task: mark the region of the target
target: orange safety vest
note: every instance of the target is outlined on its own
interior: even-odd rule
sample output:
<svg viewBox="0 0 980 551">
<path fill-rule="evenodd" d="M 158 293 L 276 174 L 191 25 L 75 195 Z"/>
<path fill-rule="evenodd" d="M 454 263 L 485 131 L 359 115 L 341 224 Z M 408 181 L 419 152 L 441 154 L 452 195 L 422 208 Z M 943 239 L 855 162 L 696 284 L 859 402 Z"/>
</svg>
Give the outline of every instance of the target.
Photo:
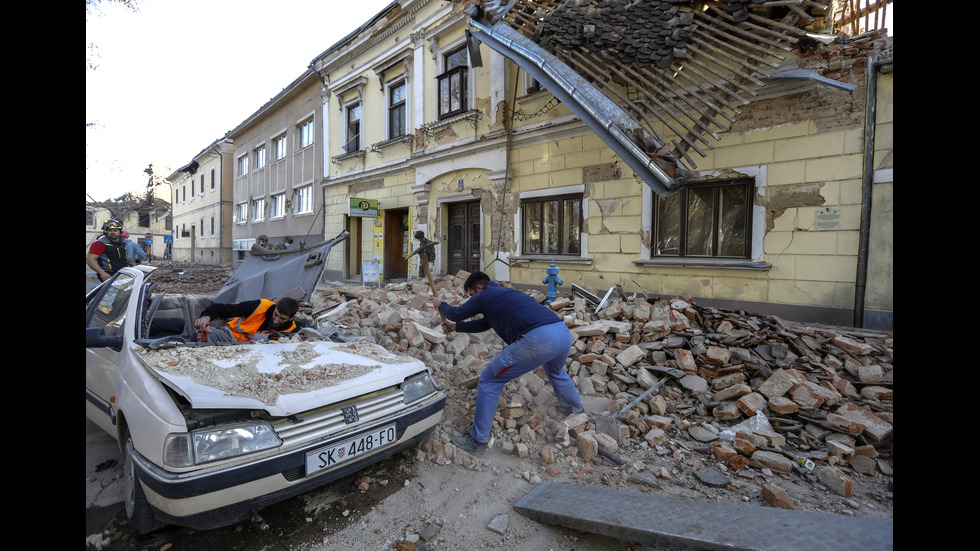
<svg viewBox="0 0 980 551">
<path fill-rule="evenodd" d="M 249 341 L 251 335 L 256 333 L 266 320 L 266 314 L 269 308 L 276 306 L 273 301 L 265 299 L 260 299 L 261 303 L 252 314 L 247 317 L 236 317 L 228 322 L 227 327 L 234 338 L 239 341 Z M 284 332 L 293 331 L 296 327 L 294 320 Z M 266 333 L 273 333 L 276 331 L 269 330 L 261 332 Z M 274 339 L 279 337 L 269 337 Z"/>
</svg>

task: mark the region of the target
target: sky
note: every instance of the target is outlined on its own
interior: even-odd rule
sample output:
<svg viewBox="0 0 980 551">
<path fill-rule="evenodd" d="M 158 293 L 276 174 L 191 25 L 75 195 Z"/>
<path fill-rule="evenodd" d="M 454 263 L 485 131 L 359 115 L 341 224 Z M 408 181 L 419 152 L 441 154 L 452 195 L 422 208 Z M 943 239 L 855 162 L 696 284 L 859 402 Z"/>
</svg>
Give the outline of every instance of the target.
<svg viewBox="0 0 980 551">
<path fill-rule="evenodd" d="M 193 156 L 234 128 L 304 72 L 311 60 L 382 11 L 392 0 L 280 0 L 274 3 L 266 0 L 140 0 L 138 12 L 104 0 L 96 12 L 86 16 L 87 57 L 96 68 L 86 70 L 86 200 L 103 201 L 131 192 L 145 193 L 148 176 L 144 171 L 149 164 L 163 177 L 191 161 Z"/>
</svg>

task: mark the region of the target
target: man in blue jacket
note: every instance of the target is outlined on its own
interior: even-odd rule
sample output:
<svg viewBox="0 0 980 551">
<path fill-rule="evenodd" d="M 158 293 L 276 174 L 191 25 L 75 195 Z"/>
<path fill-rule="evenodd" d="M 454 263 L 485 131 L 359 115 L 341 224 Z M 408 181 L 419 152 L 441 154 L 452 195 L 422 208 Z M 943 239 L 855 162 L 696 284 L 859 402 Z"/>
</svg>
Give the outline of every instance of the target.
<svg viewBox="0 0 980 551">
<path fill-rule="evenodd" d="M 521 291 L 499 285 L 482 272 L 474 272 L 465 280 L 464 289 L 470 298 L 457 307 L 452 307 L 437 297 L 433 297 L 433 304 L 449 322 L 458 322 L 450 330 L 473 333 L 493 329 L 508 345 L 489 363 L 480 376 L 477 392 L 473 428 L 466 434 L 454 432 L 450 435 L 456 445 L 476 455 L 482 455 L 486 449 L 498 400 L 506 383 L 542 365 L 560 403 L 559 409 L 564 413 L 578 413 L 584 411 L 577 389 L 564 367 L 574 339 L 562 320 L 552 311 Z M 481 314 L 482 318 L 462 321 Z"/>
</svg>

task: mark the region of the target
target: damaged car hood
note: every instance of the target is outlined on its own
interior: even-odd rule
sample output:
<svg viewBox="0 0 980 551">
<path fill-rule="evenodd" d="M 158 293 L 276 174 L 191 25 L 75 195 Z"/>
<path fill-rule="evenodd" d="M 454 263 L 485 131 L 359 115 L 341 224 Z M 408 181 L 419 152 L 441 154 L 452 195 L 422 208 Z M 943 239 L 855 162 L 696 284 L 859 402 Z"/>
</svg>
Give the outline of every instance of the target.
<svg viewBox="0 0 980 551">
<path fill-rule="evenodd" d="M 345 231 L 333 239 L 309 245 L 304 242 L 288 249 L 276 250 L 267 249 L 253 244 L 249 254 L 231 276 L 226 284 L 213 298 L 214 303 L 235 303 L 260 297 L 276 300 L 285 296 L 290 296 L 298 300 L 308 299 L 324 272 L 328 255 L 332 247 L 349 236 L 349 232 Z"/>
<path fill-rule="evenodd" d="M 407 376 L 427 370 L 422 362 L 410 357 L 395 355 L 378 345 L 366 342 L 351 343 L 307 342 L 257 343 L 225 346 L 180 346 L 155 350 L 134 346 L 133 351 L 143 364 L 165 384 L 186 398 L 195 409 L 263 409 L 273 416 L 287 416 L 403 383 Z"/>
</svg>

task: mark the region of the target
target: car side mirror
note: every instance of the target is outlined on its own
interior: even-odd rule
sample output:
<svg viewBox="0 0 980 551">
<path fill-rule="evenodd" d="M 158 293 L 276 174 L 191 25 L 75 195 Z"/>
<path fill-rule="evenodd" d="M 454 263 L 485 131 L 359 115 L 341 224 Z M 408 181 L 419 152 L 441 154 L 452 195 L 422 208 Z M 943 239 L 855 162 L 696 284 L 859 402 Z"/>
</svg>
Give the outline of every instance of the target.
<svg viewBox="0 0 980 551">
<path fill-rule="evenodd" d="M 88 327 L 85 334 L 86 348 L 111 348 L 117 351 L 121 350 L 123 342 L 123 336 L 119 335 L 111 336 L 107 335 L 104 327 Z"/>
</svg>

